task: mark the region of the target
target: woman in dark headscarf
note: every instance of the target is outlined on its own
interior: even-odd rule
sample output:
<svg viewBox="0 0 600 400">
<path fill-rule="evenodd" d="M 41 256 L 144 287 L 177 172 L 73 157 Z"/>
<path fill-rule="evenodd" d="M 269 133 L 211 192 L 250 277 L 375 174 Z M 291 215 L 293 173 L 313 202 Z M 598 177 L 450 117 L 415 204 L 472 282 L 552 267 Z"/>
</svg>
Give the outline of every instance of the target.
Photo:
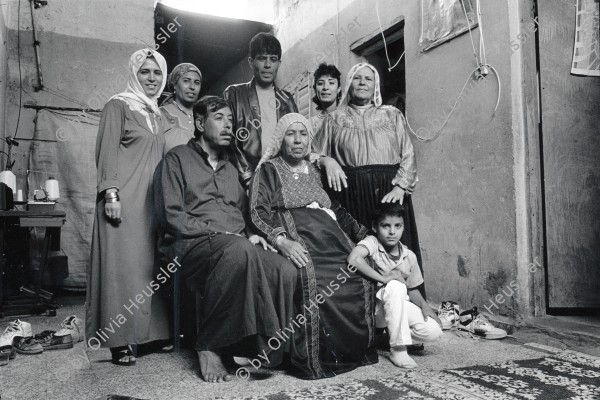
<svg viewBox="0 0 600 400">
<path fill-rule="evenodd" d="M 170 94 L 162 103 L 161 109 L 169 123 L 165 131 L 165 154 L 172 148 L 178 145 L 186 144 L 194 135 L 193 105 L 198 99 L 201 88 L 202 76 L 200 70 L 192 64 L 188 63 L 183 63 L 178 65 L 174 68 L 169 76 L 168 87 Z"/>
<path fill-rule="evenodd" d="M 405 118 L 397 108 L 390 106 L 382 106 L 379 75 L 376 69 L 368 63 L 359 63 L 349 71 L 343 96 L 339 107 L 328 116 L 313 142 L 313 151 L 325 157 L 321 158 L 320 162 L 325 168 L 330 187 L 334 188 L 336 196 L 340 202 L 357 221 L 370 227 L 371 215 L 378 203 L 389 203 L 398 202 L 404 206 L 405 229 L 401 242 L 414 252 L 422 271 L 422 262 L 411 196 L 418 180 L 417 175 L 416 161 Z"/>
<path fill-rule="evenodd" d="M 126 91 L 114 96 L 108 101 L 103 110 L 96 143 L 97 184 L 97 200 L 92 242 L 91 262 L 87 275 L 86 328 L 88 343 L 93 349 L 102 346 L 111 348 L 113 363 L 119 365 L 135 365 L 134 345 L 169 339 L 170 335 L 165 304 L 161 296 L 153 295 L 160 285 L 153 280 L 154 274 L 157 225 L 154 216 L 154 206 L 152 186 L 154 170 L 162 157 L 164 146 L 162 119 L 157 100 L 164 88 L 167 68 L 165 59 L 156 51 L 145 49 L 133 53 L 129 63 L 129 76 Z"/>
<path fill-rule="evenodd" d="M 250 186 L 251 215 L 252 223 L 265 238 L 285 256 L 299 267 L 301 286 L 298 297 L 298 316 L 288 324 L 282 334 L 291 335 L 291 360 L 297 376 L 306 379 L 317 379 L 331 377 L 359 366 L 377 362 L 377 354 L 374 347 L 374 285 L 355 273 L 355 269 L 347 265 L 347 258 L 356 242 L 362 239 L 367 233 L 367 229 L 356 222 L 336 201 L 332 202 L 323 188 L 319 170 L 306 160 L 310 152 L 311 124 L 302 115 L 293 113 L 282 117 L 278 123 L 270 145 L 263 154 Z"/>
</svg>

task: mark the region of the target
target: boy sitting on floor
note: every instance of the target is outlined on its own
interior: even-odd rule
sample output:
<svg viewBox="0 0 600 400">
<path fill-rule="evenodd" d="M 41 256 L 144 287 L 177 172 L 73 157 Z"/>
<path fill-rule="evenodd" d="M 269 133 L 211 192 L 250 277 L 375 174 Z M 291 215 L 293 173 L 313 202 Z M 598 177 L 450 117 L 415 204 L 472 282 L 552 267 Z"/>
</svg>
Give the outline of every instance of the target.
<svg viewBox="0 0 600 400">
<path fill-rule="evenodd" d="M 441 321 L 416 288 L 424 282 L 415 254 L 400 242 L 404 227 L 402 205 L 395 203 L 381 205 L 375 212 L 372 225 L 375 236 L 371 235 L 359 242 L 348 257 L 348 262 L 357 268 L 365 277 L 379 282 L 379 289 L 376 295 L 377 299 L 376 314 L 378 328 L 382 326 L 384 321 L 390 337 L 391 363 L 402 368 L 414 368 L 418 365 L 407 353 L 406 345 L 436 341 L 442 334 Z M 375 263 L 376 269 L 372 269 L 365 259 L 369 255 Z"/>
</svg>

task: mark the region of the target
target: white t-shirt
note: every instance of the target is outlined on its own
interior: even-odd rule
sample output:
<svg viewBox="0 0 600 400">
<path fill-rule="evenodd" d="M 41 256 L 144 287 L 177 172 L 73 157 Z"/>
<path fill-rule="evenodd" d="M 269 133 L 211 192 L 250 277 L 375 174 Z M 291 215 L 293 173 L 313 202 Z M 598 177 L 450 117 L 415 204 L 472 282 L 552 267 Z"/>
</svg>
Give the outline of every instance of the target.
<svg viewBox="0 0 600 400">
<path fill-rule="evenodd" d="M 277 103 L 275 95 L 274 86 L 272 85 L 266 89 L 261 88 L 258 84 L 256 86 L 257 95 L 260 109 L 261 136 L 262 152 L 266 149 L 270 143 L 272 137 L 277 123 Z"/>
</svg>

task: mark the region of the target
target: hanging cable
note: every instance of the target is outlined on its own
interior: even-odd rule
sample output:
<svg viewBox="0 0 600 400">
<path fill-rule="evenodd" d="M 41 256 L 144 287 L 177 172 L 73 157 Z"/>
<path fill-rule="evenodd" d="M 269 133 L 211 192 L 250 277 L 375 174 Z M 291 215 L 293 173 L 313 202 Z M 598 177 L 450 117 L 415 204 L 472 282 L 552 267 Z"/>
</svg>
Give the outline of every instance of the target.
<svg viewBox="0 0 600 400">
<path fill-rule="evenodd" d="M 437 139 L 453 114 L 462 95 L 469 82 L 474 75 L 476 80 L 484 79 L 488 74 L 487 69 L 491 70 L 494 74 L 498 83 L 498 92 L 496 101 L 492 116 L 493 117 L 498 108 L 501 95 L 501 79 L 496 69 L 491 65 L 487 63 L 485 52 L 485 45 L 483 37 L 483 27 L 481 17 L 480 0 L 476 0 L 475 12 L 477 19 L 480 34 L 479 41 L 479 58 L 477 55 L 472 34 L 472 29 L 466 9 L 462 0 L 459 0 L 461 4 L 467 23 L 473 49 L 473 52 L 477 67 L 471 71 L 449 113 L 442 125 L 435 134 L 428 138 L 422 137 L 413 130 L 408 121 L 408 116 L 406 116 L 407 125 L 411 133 L 419 140 L 427 142 Z"/>
<path fill-rule="evenodd" d="M 376 0 L 376 12 L 380 30 L 384 45 L 385 53 L 388 64 L 388 71 L 391 72 L 391 70 L 397 66 L 403 57 L 405 53 L 405 49 L 403 52 L 396 63 L 392 66 L 389 57 L 386 40 L 382 26 L 378 9 L 378 4 L 379 0 Z"/>
<path fill-rule="evenodd" d="M 458 0 L 461 4 L 466 20 L 469 34 L 473 50 L 473 54 L 476 62 L 476 65 L 480 66 L 480 62 L 475 48 L 474 41 L 472 33 L 472 28 L 470 23 L 468 14 L 465 7 L 464 2 L 463 0 Z M 480 34 L 482 29 L 482 28 L 479 24 L 480 30 Z M 481 47 L 480 50 L 481 52 Z"/>
<path fill-rule="evenodd" d="M 21 0 L 18 1 L 17 14 L 18 14 L 17 19 L 17 56 L 18 60 L 19 80 L 19 103 L 17 121 L 15 131 L 13 138 L 17 138 L 19 124 L 20 120 L 22 101 L 22 75 L 21 70 L 20 47 L 20 18 Z M 10 160 L 10 154 L 9 157 Z"/>
</svg>

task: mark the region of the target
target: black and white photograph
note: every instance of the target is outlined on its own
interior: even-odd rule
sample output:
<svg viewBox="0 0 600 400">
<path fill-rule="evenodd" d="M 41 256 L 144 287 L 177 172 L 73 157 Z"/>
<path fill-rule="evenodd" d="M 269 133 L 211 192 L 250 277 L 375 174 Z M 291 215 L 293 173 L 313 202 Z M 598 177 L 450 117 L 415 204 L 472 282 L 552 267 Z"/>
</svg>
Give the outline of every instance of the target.
<svg viewBox="0 0 600 400">
<path fill-rule="evenodd" d="M 600 400 L 600 0 L 0 0 L 0 400 L 418 400 Z"/>
</svg>

